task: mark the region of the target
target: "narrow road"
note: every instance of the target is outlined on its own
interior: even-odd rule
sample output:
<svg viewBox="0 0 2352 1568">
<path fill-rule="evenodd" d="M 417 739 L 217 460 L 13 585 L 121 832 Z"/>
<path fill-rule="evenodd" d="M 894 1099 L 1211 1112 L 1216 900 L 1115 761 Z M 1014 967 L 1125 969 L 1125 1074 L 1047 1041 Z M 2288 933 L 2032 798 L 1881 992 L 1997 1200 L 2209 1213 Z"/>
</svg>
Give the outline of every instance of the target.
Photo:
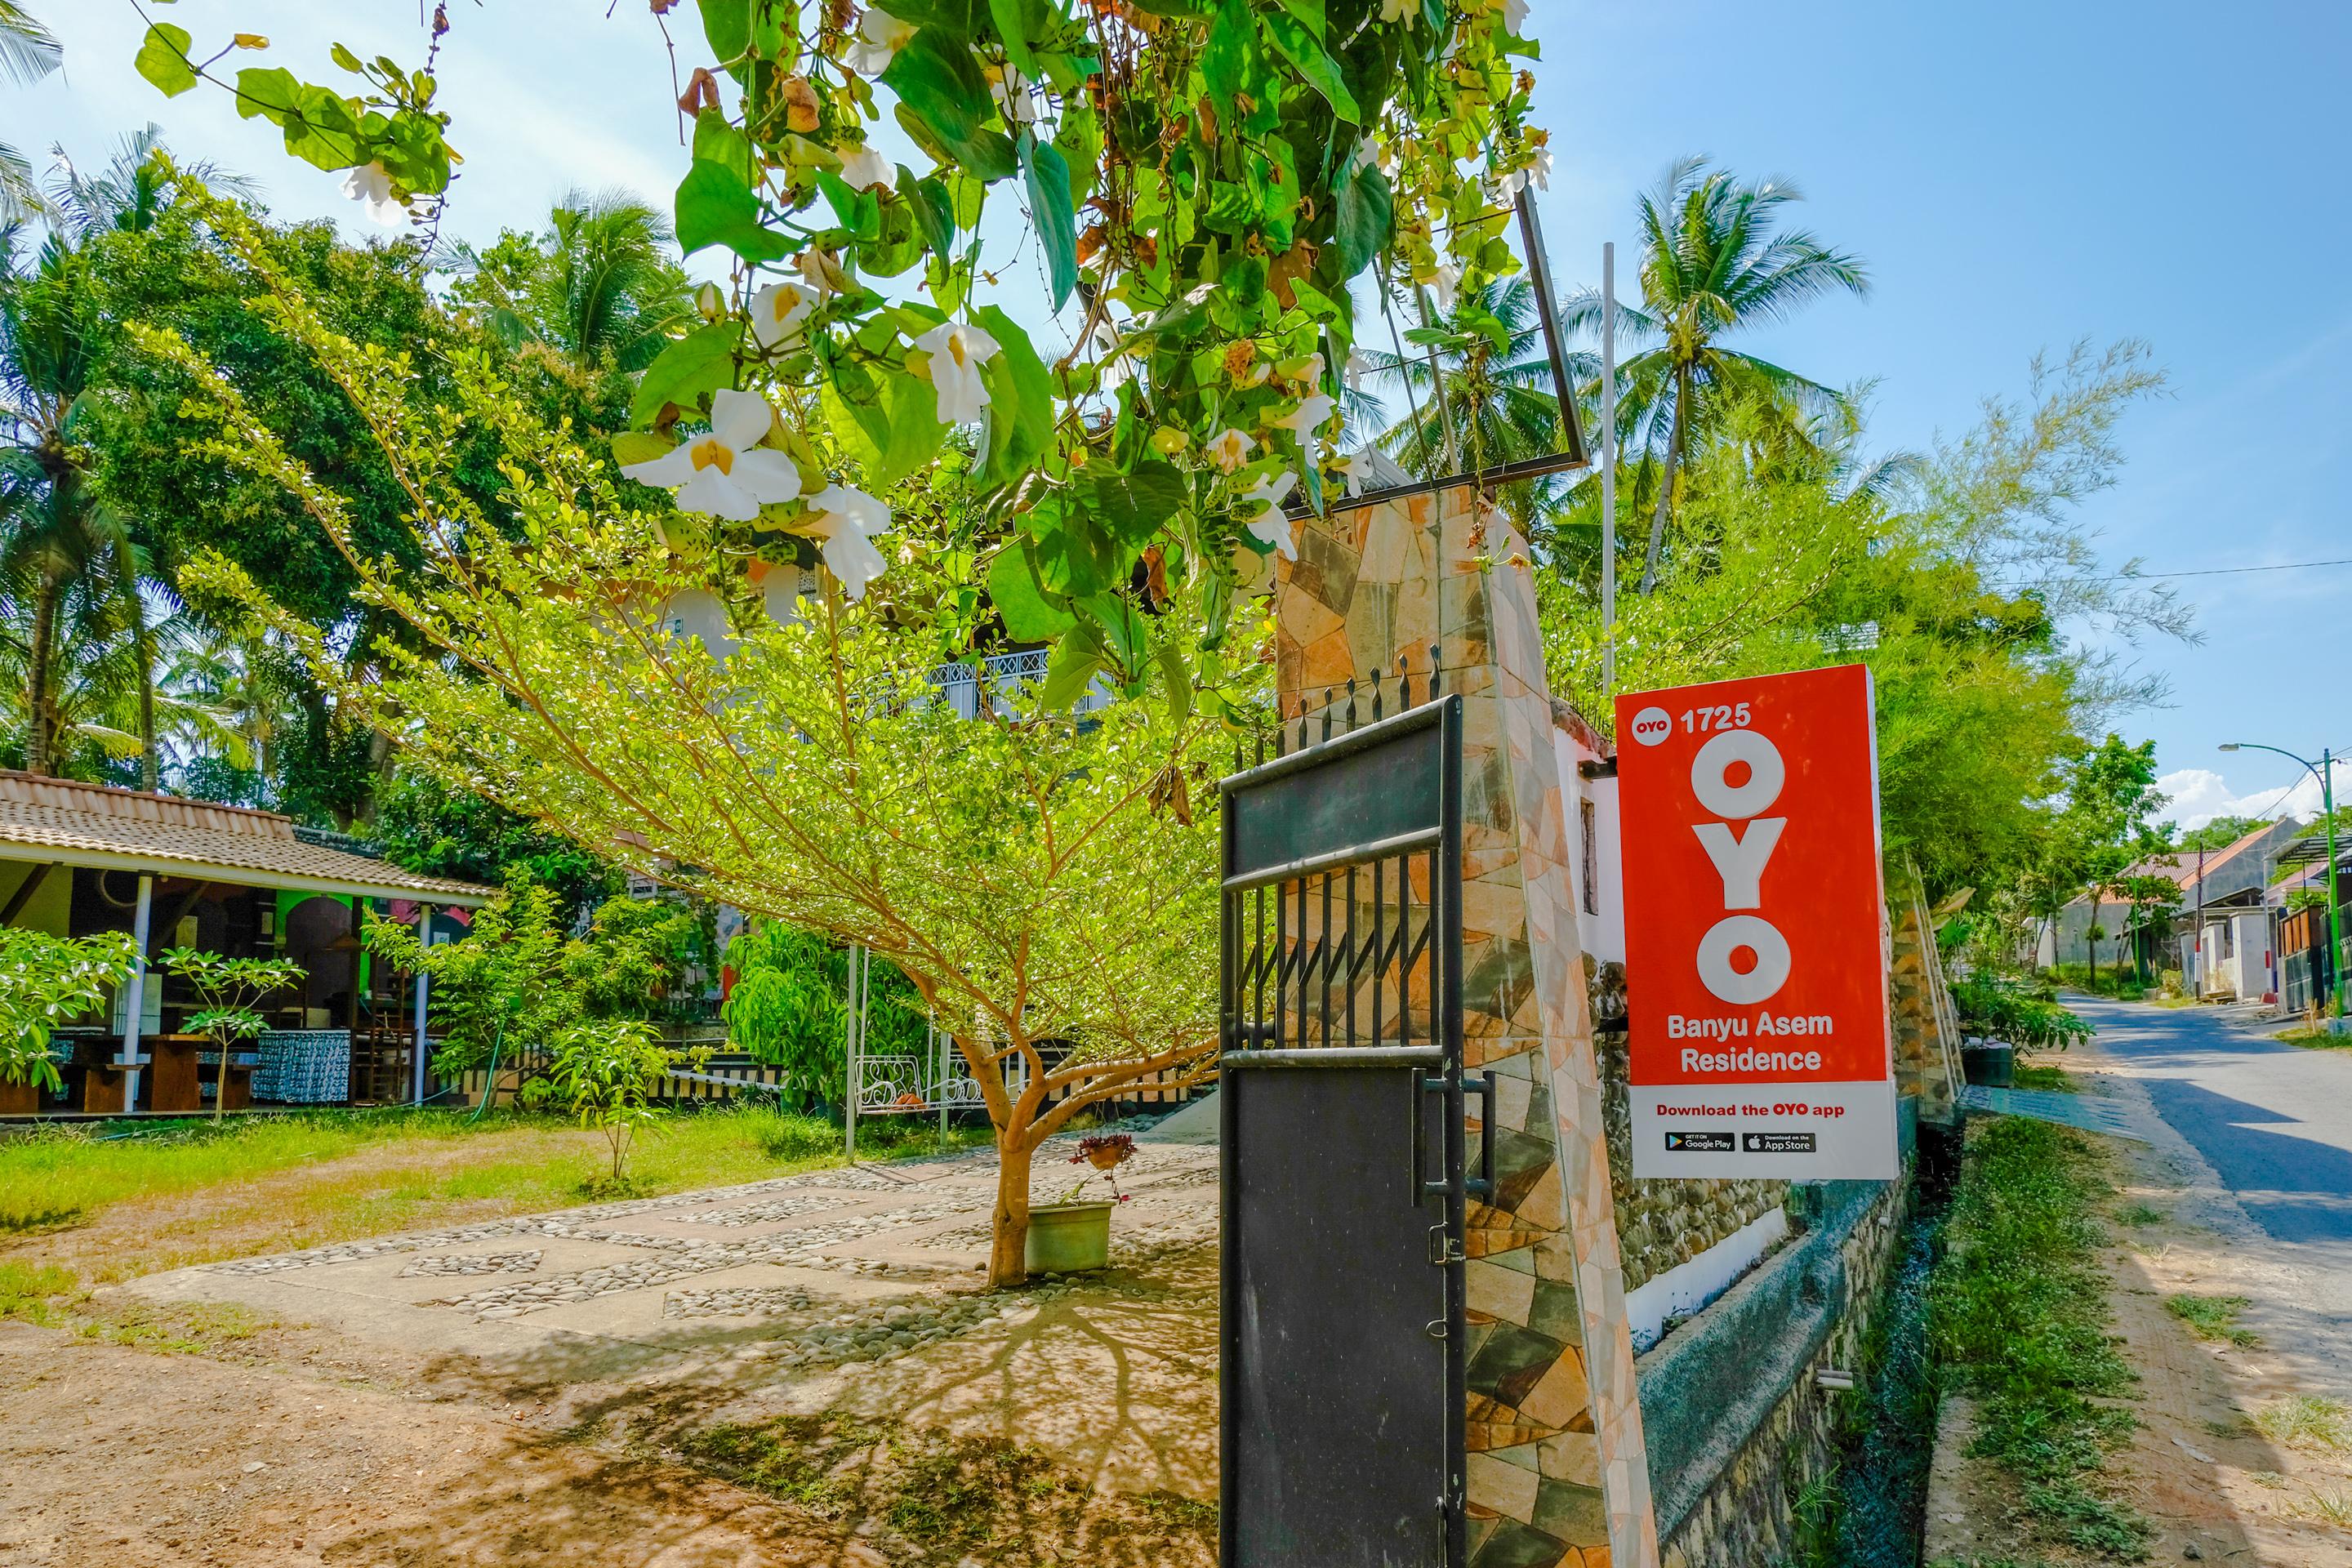
<svg viewBox="0 0 2352 1568">
<path fill-rule="evenodd" d="M 2191 1207 L 2227 1236 L 2228 1253 L 2244 1268 L 2257 1319 L 2278 1311 L 2272 1342 L 2294 1350 L 2318 1381 L 2352 1398 L 2352 1051 L 2312 1051 L 2273 1040 L 2238 1023 L 2223 1009 L 2156 1007 L 2070 996 L 2067 1003 L 2096 1026 L 2092 1062 L 2141 1094 L 2162 1126 L 2153 1130 L 2192 1193 Z"/>
</svg>

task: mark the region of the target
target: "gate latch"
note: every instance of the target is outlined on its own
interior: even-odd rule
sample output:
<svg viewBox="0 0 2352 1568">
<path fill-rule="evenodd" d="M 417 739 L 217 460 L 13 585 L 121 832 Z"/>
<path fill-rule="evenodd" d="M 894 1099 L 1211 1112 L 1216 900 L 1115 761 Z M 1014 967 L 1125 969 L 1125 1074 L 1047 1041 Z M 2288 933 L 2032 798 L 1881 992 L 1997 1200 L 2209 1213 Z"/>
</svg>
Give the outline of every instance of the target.
<svg viewBox="0 0 2352 1568">
<path fill-rule="evenodd" d="M 1433 1266 L 1443 1267 L 1466 1260 L 1466 1256 L 1459 1240 L 1451 1234 L 1450 1226 L 1441 1225 L 1430 1228 L 1428 1238 L 1429 1263 Z"/>
<path fill-rule="evenodd" d="M 1425 1325 L 1425 1332 L 1434 1340 L 1444 1341 L 1449 1338 L 1449 1322 L 1445 1318 L 1430 1320 Z"/>
</svg>

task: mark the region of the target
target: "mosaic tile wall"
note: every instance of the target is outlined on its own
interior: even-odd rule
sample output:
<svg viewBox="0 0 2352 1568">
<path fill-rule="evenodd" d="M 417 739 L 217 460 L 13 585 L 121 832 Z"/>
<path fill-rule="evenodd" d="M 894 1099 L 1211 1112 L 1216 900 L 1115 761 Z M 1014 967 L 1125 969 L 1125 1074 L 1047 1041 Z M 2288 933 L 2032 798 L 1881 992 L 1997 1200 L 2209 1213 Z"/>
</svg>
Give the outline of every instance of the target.
<svg viewBox="0 0 2352 1568">
<path fill-rule="evenodd" d="M 1469 1491 L 1473 1568 L 1653 1568 L 1658 1553 L 1627 1325 L 1601 1090 L 1570 876 L 1570 845 L 1526 546 L 1467 485 L 1354 508 L 1299 524 L 1297 561 L 1277 563 L 1278 671 L 1286 709 L 1322 703 L 1332 688 L 1396 671 L 1401 653 L 1419 673 L 1435 645 L 1445 690 L 1465 696 L 1465 1049 L 1468 1064 L 1497 1079 L 1494 1128 L 1498 1190 L 1492 1205 L 1472 1205 L 1469 1242 Z"/>
</svg>

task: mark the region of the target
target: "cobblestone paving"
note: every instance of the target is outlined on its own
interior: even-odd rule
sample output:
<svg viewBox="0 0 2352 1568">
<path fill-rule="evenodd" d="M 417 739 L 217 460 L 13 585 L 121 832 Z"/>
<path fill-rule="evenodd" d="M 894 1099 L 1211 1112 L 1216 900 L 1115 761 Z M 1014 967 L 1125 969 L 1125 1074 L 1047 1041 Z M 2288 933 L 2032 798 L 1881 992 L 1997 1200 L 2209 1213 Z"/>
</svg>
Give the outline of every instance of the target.
<svg viewBox="0 0 2352 1568">
<path fill-rule="evenodd" d="M 835 1197 L 797 1196 L 698 1212 L 682 1214 L 676 1216 L 678 1222 L 736 1227 L 751 1226 L 839 1207 L 843 1201 Z"/>
<path fill-rule="evenodd" d="M 428 1255 L 412 1259 L 401 1271 L 401 1278 L 425 1277 L 471 1277 L 508 1273 L 526 1273 L 535 1268 L 544 1254 L 539 1248 L 520 1251 L 466 1255 Z"/>
<path fill-rule="evenodd" d="M 811 1310 L 819 1304 L 819 1299 L 800 1289 L 762 1287 L 722 1288 L 681 1290 L 665 1295 L 663 1316 L 674 1319 L 776 1315 Z"/>
</svg>

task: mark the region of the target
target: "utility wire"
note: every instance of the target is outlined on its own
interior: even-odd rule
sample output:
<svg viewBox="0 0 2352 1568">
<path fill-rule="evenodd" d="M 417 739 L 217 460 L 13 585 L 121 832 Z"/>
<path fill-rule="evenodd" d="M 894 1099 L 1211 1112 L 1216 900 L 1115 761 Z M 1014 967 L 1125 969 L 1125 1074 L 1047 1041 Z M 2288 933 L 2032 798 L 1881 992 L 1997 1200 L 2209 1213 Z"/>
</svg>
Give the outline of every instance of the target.
<svg viewBox="0 0 2352 1568">
<path fill-rule="evenodd" d="M 2077 581 L 2123 581 L 2246 574 L 2352 565 L 2352 557 L 2320 561 L 2221 568 L 2195 569 L 2177 571 L 2125 573 L 2095 577 L 2074 579 Z"/>
</svg>

